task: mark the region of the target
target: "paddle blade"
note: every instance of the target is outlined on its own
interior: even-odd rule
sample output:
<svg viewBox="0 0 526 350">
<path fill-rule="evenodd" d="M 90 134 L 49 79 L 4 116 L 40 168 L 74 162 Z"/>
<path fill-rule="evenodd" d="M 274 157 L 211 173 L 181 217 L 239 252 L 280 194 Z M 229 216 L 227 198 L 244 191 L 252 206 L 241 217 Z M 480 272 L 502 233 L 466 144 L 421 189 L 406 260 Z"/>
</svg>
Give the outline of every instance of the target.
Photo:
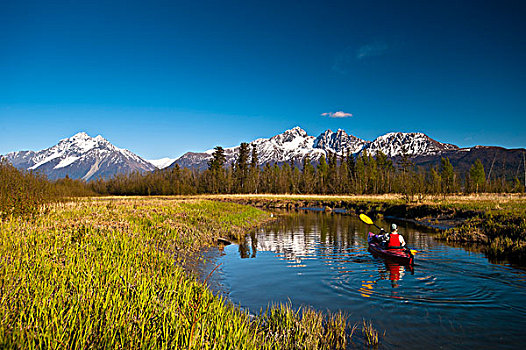
<svg viewBox="0 0 526 350">
<path fill-rule="evenodd" d="M 368 216 L 364 214 L 360 214 L 359 216 L 361 220 L 367 224 L 372 225 L 373 223 L 373 221 Z"/>
<path fill-rule="evenodd" d="M 419 252 L 416 250 L 410 250 L 412 252 L 410 253 L 414 255 Z"/>
</svg>

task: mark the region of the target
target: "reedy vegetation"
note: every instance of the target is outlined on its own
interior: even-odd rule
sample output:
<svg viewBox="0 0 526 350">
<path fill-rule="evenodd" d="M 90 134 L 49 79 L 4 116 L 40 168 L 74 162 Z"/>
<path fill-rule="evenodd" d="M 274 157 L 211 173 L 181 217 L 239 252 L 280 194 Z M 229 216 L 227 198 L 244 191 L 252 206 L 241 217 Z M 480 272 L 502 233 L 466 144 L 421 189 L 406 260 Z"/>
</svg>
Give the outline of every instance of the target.
<svg viewBox="0 0 526 350">
<path fill-rule="evenodd" d="M 81 200 L 50 205 L 47 212 L 28 219 L 11 215 L 0 222 L 0 347 L 32 349 L 41 348 L 131 348 L 166 349 L 170 348 L 201 349 L 257 349 L 264 348 L 287 349 L 322 349 L 345 348 L 354 329 L 342 314 L 327 315 L 308 309 L 300 313 L 287 306 L 272 307 L 267 313 L 254 317 L 212 295 L 205 285 L 184 272 L 179 263 L 189 254 L 214 241 L 217 236 L 232 237 L 243 235 L 247 229 L 268 218 L 268 214 L 252 207 L 201 200 L 182 200 L 151 198 L 104 199 Z"/>
</svg>

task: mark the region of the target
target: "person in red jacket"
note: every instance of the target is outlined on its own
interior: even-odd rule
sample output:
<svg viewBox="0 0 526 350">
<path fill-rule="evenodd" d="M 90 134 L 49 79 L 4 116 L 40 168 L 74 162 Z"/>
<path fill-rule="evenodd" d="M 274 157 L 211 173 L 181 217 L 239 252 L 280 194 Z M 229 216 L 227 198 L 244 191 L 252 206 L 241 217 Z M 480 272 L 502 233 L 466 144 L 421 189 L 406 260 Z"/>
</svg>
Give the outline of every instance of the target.
<svg viewBox="0 0 526 350">
<path fill-rule="evenodd" d="M 393 223 L 391 226 L 391 233 L 389 233 L 388 238 L 388 245 L 387 243 L 388 248 L 397 248 L 404 247 L 406 244 L 404 239 L 402 235 L 398 233 L 398 229 L 397 225 Z"/>
</svg>

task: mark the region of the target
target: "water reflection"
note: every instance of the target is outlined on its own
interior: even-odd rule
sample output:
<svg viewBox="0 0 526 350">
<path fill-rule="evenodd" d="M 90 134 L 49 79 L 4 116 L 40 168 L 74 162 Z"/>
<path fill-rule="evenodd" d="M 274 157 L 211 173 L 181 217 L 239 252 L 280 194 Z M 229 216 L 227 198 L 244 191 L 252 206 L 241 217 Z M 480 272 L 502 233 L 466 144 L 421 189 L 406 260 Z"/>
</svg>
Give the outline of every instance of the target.
<svg viewBox="0 0 526 350">
<path fill-rule="evenodd" d="M 309 259 L 338 271 L 339 276 L 333 276 L 333 282 L 345 283 L 347 274 L 351 274 L 355 269 L 350 263 L 356 263 L 359 270 L 362 264 L 373 264 L 377 273 L 368 279 L 363 281 L 357 290 L 362 297 L 368 298 L 374 294 L 374 288 L 378 281 L 389 281 L 391 289 L 400 287 L 400 282 L 407 273 L 414 275 L 414 267 L 387 260 L 368 251 L 366 235 L 370 227 L 364 224 L 356 218 L 349 215 L 319 213 L 308 211 L 290 214 L 277 222 L 253 232 L 242 241 L 238 247 L 240 259 L 256 258 L 259 252 L 271 252 L 280 260 L 284 260 L 289 268 L 303 269 L 308 267 Z M 432 245 L 432 238 L 408 225 L 402 229 L 405 235 L 411 237 L 411 242 L 417 241 L 419 248 L 424 248 Z M 400 298 L 400 296 L 389 293 L 389 297 Z M 380 225 L 388 226 L 387 222 L 379 221 Z"/>
<path fill-rule="evenodd" d="M 297 213 L 286 217 L 275 223 L 250 234 L 239 246 L 240 258 L 256 257 L 258 251 L 271 251 L 279 254 L 282 259 L 300 261 L 314 255 L 323 255 L 327 256 L 345 254 L 346 250 L 356 248 L 363 249 L 364 237 L 358 237 L 359 232 L 351 230 L 349 223 L 351 220 L 350 216 L 338 215 L 330 216 L 323 213 Z M 364 225 L 362 233 L 366 230 Z"/>
<path fill-rule="evenodd" d="M 418 229 L 409 224 L 399 223 L 400 231 L 410 246 L 417 250 L 414 269 L 373 256 L 367 249 L 367 234 L 370 228 L 355 217 L 349 215 L 329 214 L 321 212 L 299 212 L 285 217 L 252 233 L 238 245 L 225 246 L 223 251 L 211 250 L 207 259 L 210 264 L 204 275 L 220 264 L 211 281 L 216 292 L 222 293 L 235 303 L 256 313 L 272 303 L 290 303 L 294 306 L 310 305 L 320 310 L 342 310 L 350 314 L 352 322 L 361 322 L 363 318 L 372 320 L 378 329 L 388 330 L 382 344 L 386 348 L 487 347 L 515 348 L 526 340 L 526 306 L 526 275 L 524 271 L 505 266 L 490 264 L 483 254 L 445 245 L 433 239 L 433 231 Z M 380 226 L 387 227 L 391 223 L 378 220 Z"/>
</svg>

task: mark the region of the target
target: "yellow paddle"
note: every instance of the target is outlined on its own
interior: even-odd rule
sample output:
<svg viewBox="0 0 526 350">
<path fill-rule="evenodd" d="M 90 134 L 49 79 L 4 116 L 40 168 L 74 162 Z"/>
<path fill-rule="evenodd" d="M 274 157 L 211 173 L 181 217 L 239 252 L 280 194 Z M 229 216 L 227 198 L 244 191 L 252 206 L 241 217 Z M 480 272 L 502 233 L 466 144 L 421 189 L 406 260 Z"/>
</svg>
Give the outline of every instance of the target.
<svg viewBox="0 0 526 350">
<path fill-rule="evenodd" d="M 359 216 L 361 220 L 365 223 L 369 225 L 373 225 L 379 229 L 381 229 L 380 227 L 373 222 L 371 218 L 364 214 L 360 214 Z M 410 250 L 411 254 L 415 254 L 419 251 L 415 250 Z"/>
<path fill-rule="evenodd" d="M 360 219 L 364 222 L 369 225 L 373 225 L 377 227 L 378 229 L 382 229 L 374 223 L 371 218 L 370 218 L 366 215 L 362 213 L 362 214 L 359 215 Z"/>
</svg>

